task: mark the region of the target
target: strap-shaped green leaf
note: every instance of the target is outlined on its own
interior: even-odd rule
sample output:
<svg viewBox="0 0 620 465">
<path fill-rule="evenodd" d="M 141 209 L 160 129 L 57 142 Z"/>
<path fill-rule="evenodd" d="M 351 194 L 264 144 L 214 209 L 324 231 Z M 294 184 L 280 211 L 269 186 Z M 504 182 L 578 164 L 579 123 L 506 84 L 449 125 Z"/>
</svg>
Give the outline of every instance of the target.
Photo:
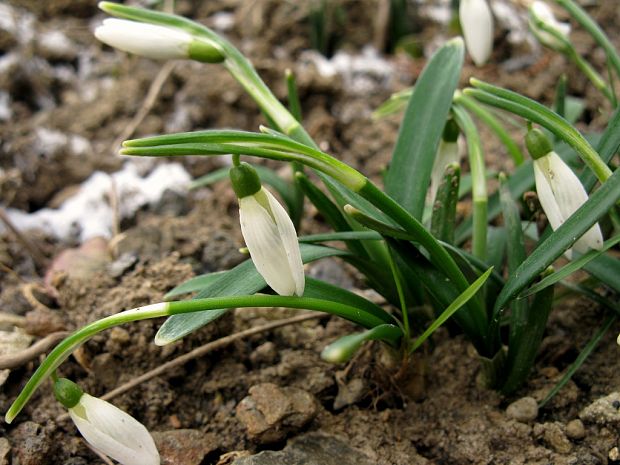
<svg viewBox="0 0 620 465">
<path fill-rule="evenodd" d="M 566 250 L 609 210 L 613 207 L 620 196 L 620 169 L 617 169 L 600 188 L 591 195 L 587 202 L 583 205 L 563 224 L 543 241 L 510 277 L 505 286 L 498 297 L 494 310 L 493 324 L 498 324 L 502 309 L 558 257 Z"/>
<path fill-rule="evenodd" d="M 616 291 L 620 292 L 620 261 L 611 257 L 607 257 L 608 259 L 601 259 L 601 255 L 612 247 L 620 242 L 620 235 L 618 235 L 604 242 L 602 250 L 591 250 L 571 262 L 556 272 L 548 276 L 527 290 L 521 297 L 526 297 L 536 293 L 564 279 L 574 272 L 585 267 L 593 260 L 599 260 L 598 265 L 594 264 L 590 267 L 591 273 L 615 289 Z M 606 274 L 607 279 L 602 279 L 598 275 L 600 274 L 604 278 Z"/>
<path fill-rule="evenodd" d="M 263 289 L 267 285 L 251 260 L 247 260 L 221 275 L 215 280 L 211 280 L 198 294 L 194 299 L 200 299 L 208 297 L 251 295 Z M 155 338 L 155 344 L 164 345 L 175 341 L 189 334 L 199 328 L 212 322 L 226 313 L 228 309 L 175 315 L 168 318 L 160 328 Z M 333 248 L 306 244 L 300 245 L 303 262 L 307 263 L 329 256 L 346 255 L 348 252 Z"/>
<path fill-rule="evenodd" d="M 464 50 L 462 39 L 457 38 L 450 41 L 432 56 L 416 83 L 401 125 L 398 138 L 385 181 L 386 192 L 417 219 L 422 219 L 426 195 L 436 151 L 452 104 L 453 93 L 457 86 L 463 62 Z"/>
</svg>

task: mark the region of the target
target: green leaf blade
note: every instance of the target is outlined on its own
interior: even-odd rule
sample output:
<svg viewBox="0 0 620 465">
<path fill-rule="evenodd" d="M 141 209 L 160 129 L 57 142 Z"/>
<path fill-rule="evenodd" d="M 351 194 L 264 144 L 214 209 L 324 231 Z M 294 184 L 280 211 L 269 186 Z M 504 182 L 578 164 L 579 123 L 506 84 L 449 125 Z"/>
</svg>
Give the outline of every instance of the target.
<svg viewBox="0 0 620 465">
<path fill-rule="evenodd" d="M 385 183 L 386 192 L 416 218 L 421 219 L 423 214 L 426 195 L 436 151 L 452 104 L 453 93 L 458 84 L 464 57 L 464 45 L 459 37 L 450 41 L 439 50 L 430 60 L 417 81 L 405 113 Z"/>
</svg>

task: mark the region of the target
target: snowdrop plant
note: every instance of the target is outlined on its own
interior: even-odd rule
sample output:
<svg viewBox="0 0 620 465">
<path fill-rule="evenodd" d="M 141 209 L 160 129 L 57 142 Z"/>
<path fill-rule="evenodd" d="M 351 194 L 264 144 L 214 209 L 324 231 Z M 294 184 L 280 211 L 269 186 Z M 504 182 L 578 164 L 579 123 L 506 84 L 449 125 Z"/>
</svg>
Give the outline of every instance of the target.
<svg viewBox="0 0 620 465">
<path fill-rule="evenodd" d="M 300 111 L 290 111 L 279 102 L 244 56 L 232 44 L 204 26 L 181 17 L 104 2 L 99 7 L 120 19 L 171 29 L 212 45 L 222 55 L 217 59 L 247 91 L 267 117 L 268 125 L 255 132 L 213 129 L 126 141 L 121 154 L 136 156 L 194 156 L 233 155 L 233 169 L 211 174 L 208 182 L 229 178 L 239 199 L 242 232 L 252 258 L 223 273 L 198 276 L 168 292 L 167 301 L 124 311 L 94 322 L 76 331 L 50 352 L 8 410 L 6 420 L 11 422 L 38 388 L 82 344 L 101 331 L 138 320 L 166 317 L 154 341 L 159 345 L 169 344 L 212 322 L 232 308 L 283 307 L 324 312 L 352 321 L 363 329 L 334 341 L 321 353 L 324 359 L 337 363 L 346 362 L 366 341 L 379 341 L 404 362 L 451 317 L 478 352 L 484 381 L 491 387 L 511 394 L 523 383 L 534 363 L 554 301 L 554 286 L 571 273 L 581 268 L 612 293 L 620 293 L 620 261 L 605 252 L 620 241 L 619 235 L 595 245 L 588 234 L 605 217 L 614 222 L 620 191 L 620 171 L 610 163 L 620 144 L 620 110 L 615 111 L 595 148 L 569 121 L 546 106 L 514 92 L 473 79 L 470 87 L 457 92 L 465 50 L 461 38 L 450 40 L 432 56 L 411 91 L 399 94 L 407 106 L 382 189 L 361 173 L 321 149 L 302 126 Z M 350 291 L 304 275 L 301 265 L 327 257 L 339 257 L 355 267 L 386 301 L 380 306 Z M 495 176 L 487 168 L 476 120 L 490 127 L 512 157 L 516 167 L 510 175 L 501 174 L 499 192 L 488 192 L 487 178 Z M 303 203 L 297 202 L 299 192 L 321 213 L 334 232 L 298 237 L 284 209 L 263 185 L 268 184 L 283 200 L 291 217 L 303 218 Z M 537 183 L 535 169 L 542 173 L 539 196 L 553 228 L 525 234 L 519 202 L 524 193 Z M 511 139 L 495 109 L 505 110 L 523 121 L 523 136 L 528 133 L 526 125 L 536 124 L 558 138 L 553 149 L 531 130 L 527 145 L 536 161 L 525 161 L 518 141 Z M 458 163 L 436 161 L 442 142 L 454 143 L 461 133 L 466 140 L 470 172 L 462 175 Z M 239 161 L 242 156 L 290 163 L 294 174 L 292 183 L 281 178 L 271 170 Z M 574 163 L 581 158 L 584 166 L 578 176 L 588 198 L 566 198 L 566 186 L 576 186 L 570 167 L 559 163 L 553 153 Z M 584 252 L 556 272 L 551 266 L 570 248 Z M 456 207 L 459 200 L 471 199 L 471 214 L 460 219 Z M 412 310 L 426 308 L 432 316 L 425 324 L 411 318 Z M 583 292 L 611 309 L 618 306 L 582 285 Z M 291 108 L 300 108 L 290 73 L 287 78 Z M 433 205 L 426 202 L 432 179 L 441 179 Z M 591 250 L 586 252 L 578 240 L 583 236 Z M 171 300 L 191 292 L 196 294 L 187 300 Z M 599 332 L 589 350 L 600 340 Z M 319 181 L 308 176 L 310 169 Z"/>
</svg>

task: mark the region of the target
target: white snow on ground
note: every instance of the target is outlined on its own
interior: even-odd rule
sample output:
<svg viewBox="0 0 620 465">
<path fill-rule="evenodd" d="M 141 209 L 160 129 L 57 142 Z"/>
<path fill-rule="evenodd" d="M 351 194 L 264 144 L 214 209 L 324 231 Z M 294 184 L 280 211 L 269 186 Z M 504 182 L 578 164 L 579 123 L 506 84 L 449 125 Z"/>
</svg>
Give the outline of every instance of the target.
<svg viewBox="0 0 620 465">
<path fill-rule="evenodd" d="M 394 65 L 385 59 L 371 46 L 365 46 L 361 53 L 353 54 L 343 51 L 338 51 L 330 60 L 318 52 L 313 50 L 306 51 L 301 54 L 300 60 L 308 64 L 313 64 L 322 76 L 330 78 L 338 75 L 342 77 L 345 87 L 351 94 L 363 94 L 376 90 L 377 84 L 387 86 L 394 73 Z"/>
<path fill-rule="evenodd" d="M 96 172 L 82 184 L 79 192 L 68 199 L 57 209 L 45 208 L 30 214 L 16 209 L 7 209 L 8 216 L 19 230 L 40 229 L 53 236 L 63 240 L 77 234 L 81 242 L 96 236 L 111 237 L 113 213 L 109 200 L 113 181 L 118 195 L 121 218 L 129 218 L 140 208 L 148 204 L 155 204 L 167 189 L 185 193 L 191 177 L 180 163 L 170 163 L 158 165 L 151 173 L 144 177 L 140 176 L 138 164 L 129 160 L 121 170 L 110 175 L 102 172 Z"/>
</svg>

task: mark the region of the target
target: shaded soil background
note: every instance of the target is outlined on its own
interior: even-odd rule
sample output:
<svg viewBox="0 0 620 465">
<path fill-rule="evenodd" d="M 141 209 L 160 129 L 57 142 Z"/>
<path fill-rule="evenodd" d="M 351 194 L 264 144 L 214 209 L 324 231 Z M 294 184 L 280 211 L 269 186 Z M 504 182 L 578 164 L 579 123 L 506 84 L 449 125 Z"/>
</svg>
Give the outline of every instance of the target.
<svg viewBox="0 0 620 465">
<path fill-rule="evenodd" d="M 325 317 L 248 338 L 149 381 L 114 399 L 114 403 L 144 423 L 155 435 L 165 464 L 224 464 L 261 450 L 282 450 L 287 440 L 314 430 L 343 440 L 341 464 L 357 451 L 377 464 L 618 464 L 620 405 L 615 326 L 570 383 L 541 412 L 532 407 L 532 399 L 541 400 L 605 318 L 604 312 L 587 301 L 564 299 L 555 306 L 534 374 L 517 395 L 506 399 L 478 383 L 479 362 L 467 341 L 440 329 L 427 351 L 415 361 L 413 381 L 400 392 L 393 387 L 380 347 L 368 347 L 347 367 L 327 365 L 318 356 L 324 346 L 353 327 L 346 322 Z M 116 171 L 124 162 L 116 153 L 116 141 L 142 106 L 148 88 L 163 64 L 115 52 L 93 40 L 92 27 L 104 17 L 90 0 L 57 0 L 48 2 L 12 1 L 0 6 L 19 26 L 12 31 L 5 16 L 0 23 L 0 100 L 9 113 L 0 113 L 0 192 L 3 206 L 33 211 L 61 204 L 94 170 Z M 29 283 L 42 283 L 48 264 L 37 264 L 15 236 L 7 231 L 0 238 L 0 311 L 24 317 L 22 330 L 38 338 L 59 330 L 70 330 L 117 311 L 159 301 L 165 292 L 195 274 L 230 268 L 244 259 L 235 198 L 226 182 L 182 196 L 172 193 L 120 223 L 121 234 L 93 246 L 87 269 L 47 277 L 56 292 L 33 290 Z M 386 57 L 391 71 L 365 74 L 361 82 L 322 76 L 304 52 L 310 47 L 307 7 L 290 2 L 220 0 L 205 2 L 177 1 L 176 12 L 216 26 L 215 13 L 230 12 L 231 25 L 224 33 L 247 54 L 278 97 L 285 99 L 284 70 L 291 67 L 297 75 L 306 128 L 322 147 L 378 181 L 388 161 L 397 133 L 400 115 L 372 122 L 371 112 L 392 93 L 411 85 L 426 61 L 399 54 Z M 77 381 L 92 395 L 100 395 L 160 364 L 220 336 L 293 314 L 284 309 L 237 311 L 171 346 L 158 348 L 151 341 L 161 321 L 149 321 L 118 328 L 95 337 L 61 367 L 61 374 Z M 235 128 L 254 130 L 264 121 L 253 102 L 221 67 L 178 62 L 165 81 L 152 108 L 132 136 L 207 128 Z M 610 110 L 595 90 L 563 57 L 506 41 L 507 31 L 499 29 L 492 62 L 479 70 L 466 63 L 461 83 L 474 76 L 549 103 L 559 74 L 567 72 L 570 94 L 586 99 L 583 129 L 600 130 Z M 70 422 L 54 420 L 64 412 L 47 385 L 42 387 L 12 425 L 0 424 L 0 464 L 103 464 L 84 444 Z M 357 53 L 372 40 L 375 1 L 342 2 L 349 15 L 340 47 Z M 308 273 L 370 295 L 357 275 L 337 260 L 325 260 L 310 267 Z M 38 364 L 37 360 L 12 370 L 0 388 L 0 408 L 4 412 Z M 616 2 L 601 1 L 590 10 L 618 45 L 620 12 Z M 49 260 L 77 242 L 77 238 L 61 241 L 35 231 L 26 233 Z M 448 28 L 420 18 L 416 37 L 430 49 L 450 34 Z M 511 161 L 489 133 L 481 127 L 488 160 L 494 168 L 511 170 Z M 275 419 L 265 432 L 251 434 L 257 420 L 252 414 L 263 406 L 286 405 L 287 413 Z M 605 55 L 578 29 L 571 37 L 601 70 Z M 222 159 L 192 159 L 181 160 L 194 177 L 223 165 Z M 301 233 L 327 230 L 314 209 L 308 206 Z"/>
</svg>

